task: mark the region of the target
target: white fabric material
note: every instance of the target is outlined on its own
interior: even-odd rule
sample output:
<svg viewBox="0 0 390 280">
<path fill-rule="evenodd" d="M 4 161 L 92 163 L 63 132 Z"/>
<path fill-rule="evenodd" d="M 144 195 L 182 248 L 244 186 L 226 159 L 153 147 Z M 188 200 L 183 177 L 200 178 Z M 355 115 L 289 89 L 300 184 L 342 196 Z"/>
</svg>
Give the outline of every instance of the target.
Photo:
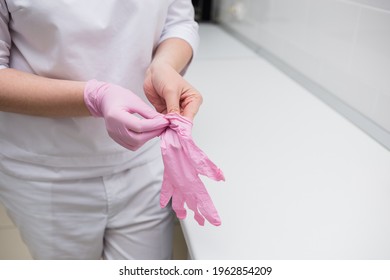
<svg viewBox="0 0 390 280">
<path fill-rule="evenodd" d="M 55 182 L 42 182 L 22 180 L 0 172 L 0 188 L 2 192 L 0 200 L 6 207 L 10 216 L 19 229 L 22 237 L 29 248 L 33 258 L 38 259 L 116 259 L 170 259 L 172 255 L 173 218 L 171 209 L 161 209 L 159 205 L 159 191 L 161 186 L 162 168 L 161 157 L 144 165 L 112 175 L 108 176 L 82 180 L 66 180 Z"/>
<path fill-rule="evenodd" d="M 12 0 L 0 0 L 0 68 L 10 67 L 48 77 L 75 80 L 85 80 L 95 79 L 120 85 L 133 91 L 146 100 L 142 88 L 145 71 L 151 60 L 153 52 L 158 43 L 168 38 L 177 37 L 185 40 L 196 50 L 198 42 L 197 25 L 193 20 L 193 8 L 190 0 L 161 0 L 157 1 L 145 0 L 112 0 L 96 1 L 92 0 L 78 1 L 61 0 L 49 1 Z M 152 141 L 136 152 L 131 152 L 116 144 L 107 134 L 103 119 L 89 117 L 81 118 L 42 118 L 4 112 L 0 112 L 0 169 L 9 174 L 26 178 L 41 180 L 59 180 L 65 178 L 93 177 L 123 170 L 135 165 L 134 160 L 146 162 L 156 156 L 152 147 L 157 141 Z M 80 171 L 81 166 L 88 172 Z"/>
</svg>

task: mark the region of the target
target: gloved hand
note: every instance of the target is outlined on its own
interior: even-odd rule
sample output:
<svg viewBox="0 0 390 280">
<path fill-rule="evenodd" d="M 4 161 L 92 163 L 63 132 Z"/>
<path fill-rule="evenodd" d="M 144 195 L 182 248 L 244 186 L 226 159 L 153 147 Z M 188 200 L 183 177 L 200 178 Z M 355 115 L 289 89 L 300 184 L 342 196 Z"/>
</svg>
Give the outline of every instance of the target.
<svg viewBox="0 0 390 280">
<path fill-rule="evenodd" d="M 170 126 L 161 134 L 161 147 L 164 165 L 164 174 L 162 188 L 160 194 L 160 206 L 165 207 L 172 197 L 172 207 L 179 219 L 184 219 L 186 216 L 186 211 L 184 207 L 184 202 L 195 213 L 194 219 L 201 225 L 204 225 L 205 218 L 212 224 L 217 226 L 221 224 L 221 220 L 205 187 L 198 175 L 201 174 L 218 181 L 224 180 L 224 176 L 222 172 L 194 143 L 191 136 L 192 122 L 189 120 L 177 114 L 169 114 L 165 116 L 170 122 Z"/>
<path fill-rule="evenodd" d="M 93 116 L 98 117 L 103 117 L 105 121 L 107 131 L 112 139 L 122 146 L 131 150 L 136 150 L 149 140 L 160 135 L 170 123 L 164 117 L 149 106 L 139 97 L 130 91 L 120 86 L 108 83 L 100 82 L 96 80 L 91 80 L 87 82 L 84 91 L 84 100 L 87 107 Z M 141 119 L 133 115 L 135 112 L 145 118 Z"/>
</svg>

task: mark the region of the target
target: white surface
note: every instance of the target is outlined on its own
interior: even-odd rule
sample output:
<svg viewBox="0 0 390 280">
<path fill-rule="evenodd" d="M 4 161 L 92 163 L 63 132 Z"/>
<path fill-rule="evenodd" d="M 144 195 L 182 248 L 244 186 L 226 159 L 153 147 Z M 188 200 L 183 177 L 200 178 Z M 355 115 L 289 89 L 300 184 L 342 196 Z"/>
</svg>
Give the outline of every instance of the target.
<svg viewBox="0 0 390 280">
<path fill-rule="evenodd" d="M 201 42 L 209 47 L 201 47 L 200 59 L 195 59 L 186 78 L 201 91 L 204 97 L 204 104 L 196 120 L 193 133 L 196 142 L 224 172 L 226 177 L 225 183 L 203 179 L 222 218 L 222 225 L 216 228 L 208 224 L 204 227 L 197 226 L 190 211 L 182 224 L 191 257 L 195 259 L 390 259 L 390 152 L 384 148 L 260 57 L 255 57 L 247 53 L 242 45 L 230 54 L 227 50 L 229 45 L 219 40 L 226 35 L 215 26 L 201 25 Z M 213 44 L 226 46 L 224 53 L 206 59 L 209 48 L 213 54 Z M 203 42 L 208 31 L 207 42 Z"/>
<path fill-rule="evenodd" d="M 208 24 L 202 24 L 199 29 L 199 33 L 201 40 L 199 47 L 199 50 L 196 56 L 196 61 L 214 59 L 234 58 L 251 57 L 253 58 L 257 56 L 253 51 L 245 47 L 239 42 L 228 34 L 224 32 L 221 32 L 220 28 L 216 25 Z"/>
</svg>

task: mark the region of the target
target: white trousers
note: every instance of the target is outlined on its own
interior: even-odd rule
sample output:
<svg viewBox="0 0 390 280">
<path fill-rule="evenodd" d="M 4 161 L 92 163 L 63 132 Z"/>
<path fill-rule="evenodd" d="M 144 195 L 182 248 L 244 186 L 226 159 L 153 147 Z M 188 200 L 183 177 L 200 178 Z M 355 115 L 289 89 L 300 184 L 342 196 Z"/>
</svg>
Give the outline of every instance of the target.
<svg viewBox="0 0 390 280">
<path fill-rule="evenodd" d="M 113 175 L 89 179 L 54 182 L 28 181 L 19 179 L 0 172 L 0 200 L 7 209 L 9 215 L 19 230 L 34 259 L 170 259 L 172 255 L 173 217 L 170 207 L 162 210 L 159 205 L 159 193 L 161 186 L 163 169 L 161 158 L 157 158 L 151 162 Z"/>
</svg>

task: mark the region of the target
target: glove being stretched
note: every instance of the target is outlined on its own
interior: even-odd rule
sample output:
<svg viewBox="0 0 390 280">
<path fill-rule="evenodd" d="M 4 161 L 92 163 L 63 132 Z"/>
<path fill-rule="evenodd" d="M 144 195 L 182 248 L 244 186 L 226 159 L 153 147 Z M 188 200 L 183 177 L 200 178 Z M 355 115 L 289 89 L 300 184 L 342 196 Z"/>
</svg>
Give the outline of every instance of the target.
<svg viewBox="0 0 390 280">
<path fill-rule="evenodd" d="M 164 173 L 163 182 L 160 195 L 160 205 L 163 209 L 172 197 L 172 207 L 179 219 L 184 219 L 186 216 L 186 210 L 184 207 L 184 202 L 194 213 L 194 218 L 200 225 L 204 225 L 205 218 L 212 224 L 217 226 L 221 224 L 221 220 L 213 203 L 203 183 L 197 175 L 201 174 L 217 181 L 224 180 L 224 176 L 221 170 L 208 158 L 204 152 L 197 147 L 191 137 L 192 123 L 191 121 L 177 114 L 169 114 L 164 117 L 171 122 L 169 126 L 161 135 L 161 148 L 164 165 Z"/>
</svg>

